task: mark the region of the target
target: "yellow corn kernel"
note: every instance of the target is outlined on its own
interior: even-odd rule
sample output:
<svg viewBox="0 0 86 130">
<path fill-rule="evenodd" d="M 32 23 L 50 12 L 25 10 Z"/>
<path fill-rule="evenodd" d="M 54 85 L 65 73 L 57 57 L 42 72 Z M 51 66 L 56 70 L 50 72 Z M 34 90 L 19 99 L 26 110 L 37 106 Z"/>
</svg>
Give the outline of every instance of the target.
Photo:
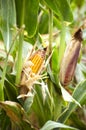
<svg viewBox="0 0 86 130">
<path fill-rule="evenodd" d="M 32 55 L 30 59 L 33 64 L 30 68 L 31 68 L 33 73 L 38 74 L 41 68 L 45 58 L 45 50 L 38 50 L 37 53 L 36 51 L 34 55 L 33 53 L 33 57 Z"/>
</svg>

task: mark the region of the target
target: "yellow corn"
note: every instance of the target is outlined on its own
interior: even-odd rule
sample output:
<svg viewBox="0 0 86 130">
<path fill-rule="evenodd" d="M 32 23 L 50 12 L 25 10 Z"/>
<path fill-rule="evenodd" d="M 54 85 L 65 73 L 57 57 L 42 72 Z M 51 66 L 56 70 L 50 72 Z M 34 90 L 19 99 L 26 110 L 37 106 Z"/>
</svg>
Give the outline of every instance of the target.
<svg viewBox="0 0 86 130">
<path fill-rule="evenodd" d="M 38 50 L 37 53 L 36 51 L 34 55 L 33 53 L 33 57 L 32 55 L 30 59 L 33 64 L 31 67 L 30 67 L 33 73 L 38 74 L 41 68 L 45 58 L 45 50 Z"/>
</svg>

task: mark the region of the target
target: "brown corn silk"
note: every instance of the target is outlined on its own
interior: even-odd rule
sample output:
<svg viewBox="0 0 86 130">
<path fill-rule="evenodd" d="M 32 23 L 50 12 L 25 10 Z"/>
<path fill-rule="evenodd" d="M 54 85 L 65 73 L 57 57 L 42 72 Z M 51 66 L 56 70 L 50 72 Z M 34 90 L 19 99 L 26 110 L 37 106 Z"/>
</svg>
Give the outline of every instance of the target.
<svg viewBox="0 0 86 130">
<path fill-rule="evenodd" d="M 35 52 L 36 53 L 31 54 L 31 56 L 25 60 L 25 62 L 23 66 L 21 77 L 20 88 L 21 86 L 20 93 L 21 94 L 25 94 L 29 91 L 31 90 L 32 86 L 35 82 L 36 80 L 40 79 L 41 75 L 40 74 L 43 68 L 43 66 L 45 58 L 46 53 L 46 49 L 40 49 Z"/>
<path fill-rule="evenodd" d="M 74 75 L 75 70 L 79 54 L 80 49 L 81 47 L 82 37 L 82 33 L 81 29 L 77 29 L 79 30 L 75 32 L 74 36 L 73 36 L 71 41 L 67 46 L 65 50 L 65 51 L 62 61 L 60 71 L 60 81 L 61 85 L 66 87 L 67 86 L 69 85 Z"/>
</svg>

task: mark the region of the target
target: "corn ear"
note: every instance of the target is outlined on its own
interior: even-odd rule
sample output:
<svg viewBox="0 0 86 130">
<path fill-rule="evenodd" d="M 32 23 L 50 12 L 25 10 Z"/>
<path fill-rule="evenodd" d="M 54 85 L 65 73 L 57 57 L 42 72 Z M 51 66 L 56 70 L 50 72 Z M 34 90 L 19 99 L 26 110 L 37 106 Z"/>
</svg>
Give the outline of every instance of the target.
<svg viewBox="0 0 86 130">
<path fill-rule="evenodd" d="M 65 86 L 69 85 L 74 75 L 75 70 L 79 54 L 80 48 L 81 48 L 82 36 L 82 32 L 80 28 L 76 33 L 75 31 L 75 33 L 70 43 L 70 44 L 67 45 L 64 55 L 62 61 L 60 71 L 60 83 L 63 85 L 61 86 Z"/>
<path fill-rule="evenodd" d="M 34 54 L 30 55 L 30 56 L 28 59 L 27 57 L 23 66 L 21 77 L 20 86 L 20 96 L 19 94 L 18 98 L 23 98 L 28 96 L 28 92 L 31 91 L 33 85 L 36 81 L 36 80 L 40 79 L 41 75 L 40 77 L 40 73 L 43 67 L 43 65 L 45 58 L 46 53 L 46 49 L 44 47 L 44 49 L 36 51 Z"/>
<path fill-rule="evenodd" d="M 37 74 L 39 74 L 43 64 L 45 57 L 45 55 L 46 51 L 44 50 L 39 50 L 36 52 L 35 53 L 29 60 L 34 64 L 30 67 L 32 71 L 32 73 Z"/>
<path fill-rule="evenodd" d="M 40 77 L 35 75 L 37 75 L 41 72 L 45 58 L 46 51 L 44 48 L 43 50 L 39 50 L 37 51 L 29 57 L 30 58 L 26 60 L 24 64 L 21 76 L 21 80 L 20 85 L 24 85 L 28 87 L 32 85 L 35 80 L 35 77 L 37 81 L 37 77 Z"/>
</svg>

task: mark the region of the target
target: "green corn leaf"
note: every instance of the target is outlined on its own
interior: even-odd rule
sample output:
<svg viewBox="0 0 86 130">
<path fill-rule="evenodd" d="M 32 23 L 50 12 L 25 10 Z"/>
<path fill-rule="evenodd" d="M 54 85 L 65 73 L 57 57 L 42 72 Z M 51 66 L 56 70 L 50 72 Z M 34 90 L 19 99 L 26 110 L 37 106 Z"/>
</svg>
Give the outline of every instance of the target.
<svg viewBox="0 0 86 130">
<path fill-rule="evenodd" d="M 10 124 L 10 120 L 8 116 L 6 115 L 4 111 L 3 110 L 0 114 L 0 127 L 2 130 L 6 130 L 8 126 L 9 129 Z"/>
<path fill-rule="evenodd" d="M 8 116 L 12 119 L 11 120 L 18 124 L 20 124 L 20 123 L 22 119 L 22 115 L 24 114 L 24 111 L 18 103 L 13 102 L 9 101 L 4 101 L 6 102 L 0 102 L 0 108 L 2 108 L 6 111 Z"/>
<path fill-rule="evenodd" d="M 26 31 L 28 32 L 28 36 L 31 37 L 33 37 L 36 32 L 37 24 L 37 18 L 39 6 L 39 0 L 23 0 L 21 3 L 21 0 L 15 0 L 16 4 L 17 16 L 17 22 L 19 27 L 21 27 L 24 23 Z"/>
<path fill-rule="evenodd" d="M 16 101 L 17 101 L 17 89 L 16 88 L 10 81 L 6 80 L 5 81 L 5 91 L 9 100 Z"/>
<path fill-rule="evenodd" d="M 72 22 L 73 18 L 72 12 L 68 2 L 67 0 L 45 0 L 45 1 L 47 4 L 54 12 L 59 18 L 59 19 L 63 21 Z"/>
<path fill-rule="evenodd" d="M 15 5 L 14 0 L 0 0 L 0 30 L 2 34 L 3 39 L 6 47 L 7 52 L 8 51 L 10 47 L 10 45 L 12 41 L 11 41 L 13 36 L 13 32 L 12 29 L 13 31 L 13 26 L 16 25 L 16 16 Z"/>
<path fill-rule="evenodd" d="M 76 101 L 80 103 L 86 95 L 86 80 L 82 82 L 78 85 L 77 86 L 72 96 L 73 96 L 73 97 Z M 69 106 L 67 110 L 63 113 L 59 119 L 59 121 L 63 123 L 63 122 L 67 122 L 66 121 L 72 112 L 76 109 L 77 105 L 77 104 L 71 102 L 70 104 L 69 102 Z"/>
<path fill-rule="evenodd" d="M 4 102 L 0 102 L 0 108 L 4 109 L 6 113 L 8 116 L 8 118 L 9 116 L 12 124 L 13 122 L 15 126 L 19 126 L 18 127 L 23 129 L 24 130 L 29 130 L 27 129 L 31 130 L 31 127 L 29 123 L 28 118 L 24 110 L 18 103 L 10 101 L 6 101 Z"/>
<path fill-rule="evenodd" d="M 46 124 L 39 130 L 51 130 L 55 128 L 61 128 L 72 129 L 77 130 L 77 129 L 63 124 L 57 122 L 51 121 L 50 121 L 46 122 Z"/>
<path fill-rule="evenodd" d="M 2 84 L 2 80 L 0 80 L 0 100 L 4 100 L 4 94 Z"/>
<path fill-rule="evenodd" d="M 43 34 L 44 33 L 48 33 L 48 24 L 49 18 L 47 13 L 43 13 L 43 15 L 41 17 L 39 24 L 39 33 Z"/>
<path fill-rule="evenodd" d="M 71 93 L 69 93 L 61 86 L 62 95 L 65 101 L 70 102 L 74 102 L 76 104 L 80 107 L 82 106 L 69 94 Z"/>
</svg>

